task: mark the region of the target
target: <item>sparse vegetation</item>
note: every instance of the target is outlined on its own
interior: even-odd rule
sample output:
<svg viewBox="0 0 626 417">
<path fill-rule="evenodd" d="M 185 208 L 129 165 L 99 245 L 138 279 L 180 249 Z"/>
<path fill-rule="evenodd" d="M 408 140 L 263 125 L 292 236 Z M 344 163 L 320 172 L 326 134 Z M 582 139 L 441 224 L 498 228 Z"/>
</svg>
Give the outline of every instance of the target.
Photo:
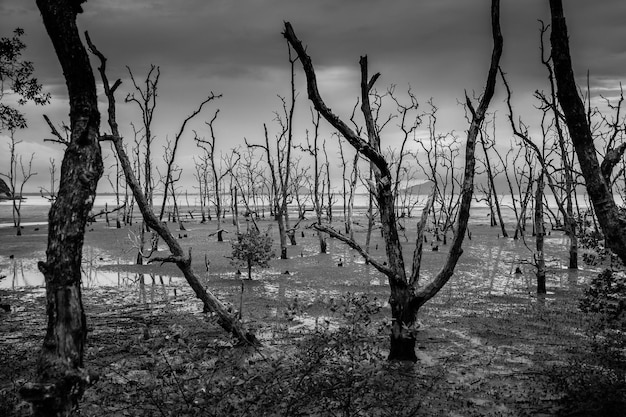
<svg viewBox="0 0 626 417">
<path fill-rule="evenodd" d="M 232 242 L 232 261 L 235 265 L 246 266 L 248 279 L 252 279 L 252 268 L 256 266 L 264 268 L 269 266 L 269 261 L 276 256 L 272 248 L 273 238 L 266 233 L 262 233 L 254 228 L 250 228 L 247 232 L 237 236 L 237 240 Z"/>
</svg>

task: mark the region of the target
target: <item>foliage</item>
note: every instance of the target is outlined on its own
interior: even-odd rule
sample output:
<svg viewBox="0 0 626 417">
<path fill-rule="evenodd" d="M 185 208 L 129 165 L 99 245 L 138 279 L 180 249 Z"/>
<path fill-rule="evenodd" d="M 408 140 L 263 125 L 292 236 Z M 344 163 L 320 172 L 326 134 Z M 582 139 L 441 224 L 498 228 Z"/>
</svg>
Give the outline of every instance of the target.
<svg viewBox="0 0 626 417">
<path fill-rule="evenodd" d="M 563 408 L 558 415 L 593 417 L 621 417 L 626 406 L 626 381 L 622 370 L 621 374 L 600 366 L 591 366 L 585 363 L 571 362 L 565 367 L 558 367 L 553 370 L 552 379 L 561 392 L 566 393 L 562 400 Z"/>
<path fill-rule="evenodd" d="M 577 219 L 577 227 L 576 227 L 579 246 L 587 250 L 582 255 L 583 262 L 588 265 L 593 266 L 597 266 L 603 264 L 607 264 L 614 268 L 622 268 L 623 264 L 620 259 L 606 244 L 605 236 L 591 220 L 595 216 L 593 212 L 588 211 Z M 621 217 L 626 217 L 626 207 L 620 207 L 619 212 Z"/>
<path fill-rule="evenodd" d="M 606 348 L 618 354 L 626 348 L 626 274 L 606 269 L 593 279 L 589 287 L 585 291 L 579 303 L 579 308 L 588 315 L 588 329 L 595 338 L 600 338 Z"/>
<path fill-rule="evenodd" d="M 237 241 L 232 243 L 232 260 L 233 264 L 247 267 L 248 271 L 248 279 L 251 279 L 251 269 L 255 266 L 259 266 L 264 268 L 269 266 L 269 261 L 276 256 L 272 248 L 273 240 L 267 233 L 262 234 L 257 230 L 253 228 L 248 230 L 245 234 L 240 234 Z"/>
<path fill-rule="evenodd" d="M 367 332 L 373 320 L 373 317 L 381 311 L 382 305 L 375 296 L 372 300 L 366 293 L 358 294 L 347 292 L 342 298 L 338 305 L 332 299 L 330 309 L 333 313 L 337 312 L 346 323 L 346 328 L 350 333 L 355 334 Z M 387 334 L 389 329 L 385 329 Z"/>
<path fill-rule="evenodd" d="M 33 75 L 34 71 L 33 62 L 22 60 L 22 52 L 26 47 L 21 38 L 24 34 L 23 29 L 15 29 L 11 38 L 4 37 L 0 38 L 0 130 L 13 130 L 25 128 L 27 124 L 24 115 L 17 109 L 1 102 L 8 91 L 18 95 L 17 105 L 25 105 L 29 100 L 39 105 L 48 104 L 51 94 L 42 92 L 42 86 Z"/>
<path fill-rule="evenodd" d="M 422 406 L 420 392 L 428 379 L 419 379 L 411 364 L 389 363 L 377 337 L 376 324 L 368 315 L 368 311 L 375 311 L 379 303 L 364 296 L 348 295 L 335 305 L 337 316 L 366 319 L 357 326 L 343 321 L 337 329 L 327 323 L 295 333 L 286 328 L 274 336 L 275 347 L 258 352 L 251 348 L 234 348 L 224 335 L 207 333 L 205 329 L 193 331 L 187 322 L 184 327 L 176 323 L 137 331 L 138 335 L 123 342 L 119 359 L 112 362 L 103 360 L 102 377 L 96 388 L 89 391 L 81 415 L 138 415 L 218 416 L 235 415 L 277 416 L 333 415 L 354 416 L 403 416 L 414 415 Z"/>
</svg>

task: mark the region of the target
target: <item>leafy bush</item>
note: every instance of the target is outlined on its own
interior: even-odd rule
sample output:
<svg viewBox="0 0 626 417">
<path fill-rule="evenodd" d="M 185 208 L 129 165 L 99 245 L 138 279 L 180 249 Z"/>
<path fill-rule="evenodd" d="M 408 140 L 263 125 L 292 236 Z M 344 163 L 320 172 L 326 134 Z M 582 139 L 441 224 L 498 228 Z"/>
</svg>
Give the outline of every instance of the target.
<svg viewBox="0 0 626 417">
<path fill-rule="evenodd" d="M 268 267 L 268 263 L 275 255 L 272 248 L 273 240 L 267 233 L 261 234 L 257 229 L 250 229 L 244 234 L 239 235 L 237 241 L 232 242 L 232 255 L 231 259 L 233 264 L 246 267 L 248 272 L 248 279 L 251 279 L 251 271 L 253 266 Z"/>
<path fill-rule="evenodd" d="M 626 275 L 607 269 L 592 280 L 589 288 L 585 290 L 583 297 L 579 300 L 579 307 L 583 312 L 588 314 L 588 329 L 595 338 L 600 337 L 608 349 L 617 349 L 617 354 L 621 350 L 626 348 Z"/>
<path fill-rule="evenodd" d="M 387 362 L 385 353 L 381 348 L 372 316 L 380 310 L 380 302 L 365 295 L 347 294 L 338 302 L 331 300 L 330 309 L 345 323 L 333 330 L 328 322 L 316 326 L 315 330 L 299 334 L 294 346 L 278 355 L 266 357 L 257 361 L 247 361 L 244 366 L 233 370 L 220 369 L 233 377 L 211 378 L 213 382 L 196 393 L 194 401 L 205 410 L 209 409 L 216 415 L 251 415 L 326 416 L 415 415 L 422 405 L 419 390 L 423 388 L 413 372 L 403 370 L 408 365 Z"/>
</svg>

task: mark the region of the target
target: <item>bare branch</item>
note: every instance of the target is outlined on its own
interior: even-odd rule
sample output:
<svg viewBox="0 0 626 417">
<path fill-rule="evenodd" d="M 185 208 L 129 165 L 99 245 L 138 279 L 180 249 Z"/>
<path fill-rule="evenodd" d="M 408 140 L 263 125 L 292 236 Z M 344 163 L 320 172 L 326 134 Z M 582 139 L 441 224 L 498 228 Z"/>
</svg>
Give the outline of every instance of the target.
<svg viewBox="0 0 626 417">
<path fill-rule="evenodd" d="M 337 239 L 343 242 L 356 251 L 369 263 L 386 276 L 393 279 L 394 273 L 392 269 L 387 266 L 382 264 L 373 258 L 356 242 L 348 237 L 341 234 L 333 228 L 323 224 L 314 223 L 310 226 L 316 230 L 326 233 L 332 237 Z"/>
</svg>

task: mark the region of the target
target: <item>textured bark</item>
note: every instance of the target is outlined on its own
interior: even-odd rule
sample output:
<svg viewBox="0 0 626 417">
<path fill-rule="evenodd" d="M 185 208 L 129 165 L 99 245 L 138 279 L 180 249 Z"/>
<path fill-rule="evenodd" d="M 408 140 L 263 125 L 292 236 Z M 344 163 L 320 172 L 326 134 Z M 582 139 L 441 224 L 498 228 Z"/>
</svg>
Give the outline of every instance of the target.
<svg viewBox="0 0 626 417">
<path fill-rule="evenodd" d="M 612 194 L 610 184 L 603 173 L 597 157 L 593 138 L 583 103 L 579 95 L 573 71 L 569 47 L 568 33 L 561 0 L 550 0 L 552 29 L 551 36 L 552 56 L 557 87 L 557 96 L 565 117 L 566 122 L 579 162 L 581 171 L 585 180 L 585 184 L 596 215 L 606 239 L 607 246 L 626 264 L 626 220 L 619 215 L 619 211 Z"/>
<path fill-rule="evenodd" d="M 544 185 L 544 171 L 542 170 L 537 181 L 537 186 L 535 196 L 535 207 L 534 216 L 536 247 L 535 261 L 536 265 L 537 294 L 546 294 L 546 270 L 544 248 L 544 239 L 545 233 L 544 224 L 543 207 Z"/>
<path fill-rule="evenodd" d="M 39 269 L 44 274 L 46 285 L 46 312 L 48 320 L 46 333 L 38 365 L 38 383 L 26 386 L 22 391 L 23 397 L 32 404 L 34 416 L 60 416 L 71 415 L 91 378 L 83 368 L 83 359 L 86 336 L 86 322 L 81 295 L 81 262 L 85 227 L 96 193 L 96 187 L 103 170 L 100 146 L 98 141 L 100 118 L 97 106 L 96 87 L 87 53 L 80 39 L 76 24 L 76 16 L 80 9 L 80 2 L 63 0 L 37 0 L 44 24 L 54 47 L 65 76 L 70 105 L 71 138 L 63 158 L 59 191 L 49 213 L 48 247 L 46 253 L 46 261 L 39 262 Z"/>
</svg>

